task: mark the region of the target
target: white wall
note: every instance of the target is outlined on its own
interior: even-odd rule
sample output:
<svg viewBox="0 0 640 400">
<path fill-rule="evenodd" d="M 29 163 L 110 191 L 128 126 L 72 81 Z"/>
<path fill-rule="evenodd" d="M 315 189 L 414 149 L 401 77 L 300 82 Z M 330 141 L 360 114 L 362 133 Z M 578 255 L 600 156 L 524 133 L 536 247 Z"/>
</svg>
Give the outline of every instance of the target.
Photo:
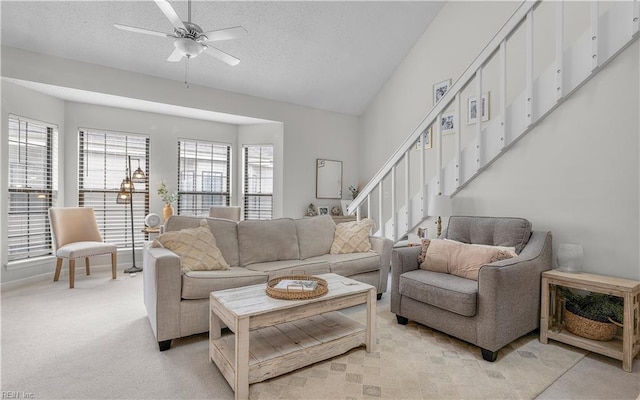
<svg viewBox="0 0 640 400">
<path fill-rule="evenodd" d="M 551 230 L 554 235 L 554 247 L 563 242 L 579 242 L 585 249 L 585 270 L 605 274 L 635 279 L 640 278 L 640 256 L 637 245 L 640 241 L 639 180 L 639 143 L 640 123 L 637 116 L 640 105 L 639 94 L 638 41 L 567 101 L 454 198 L 454 214 L 474 215 L 521 216 L 531 220 L 535 229 Z M 518 3 L 448 2 L 404 61 L 374 99 L 361 118 L 361 140 L 374 145 L 360 156 L 360 174 L 368 180 L 377 171 L 432 107 L 432 85 L 447 78 L 455 79 L 514 11 Z M 577 26 L 588 23 L 588 2 L 567 4 L 567 46 L 577 35 Z M 549 60 L 553 55 L 549 47 L 548 29 L 536 43 L 540 59 Z M 435 139 L 434 148 L 427 151 L 427 178 L 436 175 Z M 447 153 L 455 135 L 443 137 L 444 162 L 448 161 Z M 550 14 L 554 7 L 543 3 L 539 15 Z M 463 113 L 463 138 L 471 136 L 465 130 Z M 541 72 L 541 64 L 536 66 L 536 74 Z M 496 78 L 488 75 L 488 84 Z M 517 63 L 514 56 L 508 63 Z M 387 183 L 385 197 L 389 196 Z"/>
<path fill-rule="evenodd" d="M 188 88 L 182 83 L 86 63 L 32 53 L 9 47 L 2 47 L 2 75 L 7 77 L 139 99 L 156 102 L 282 122 L 284 133 L 284 148 L 289 150 L 284 151 L 283 216 L 301 218 L 309 202 L 315 201 L 315 159 L 320 157 L 344 161 L 345 182 L 356 181 L 358 176 L 358 117 L 321 110 L 193 85 Z"/>
</svg>

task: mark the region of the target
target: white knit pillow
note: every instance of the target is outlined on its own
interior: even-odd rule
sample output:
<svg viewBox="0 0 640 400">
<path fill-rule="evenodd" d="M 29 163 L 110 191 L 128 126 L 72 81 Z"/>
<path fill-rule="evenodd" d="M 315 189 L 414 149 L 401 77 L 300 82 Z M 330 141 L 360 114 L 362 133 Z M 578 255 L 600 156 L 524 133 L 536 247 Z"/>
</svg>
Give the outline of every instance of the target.
<svg viewBox="0 0 640 400">
<path fill-rule="evenodd" d="M 216 270 L 223 270 L 230 269 L 218 247 L 216 241 L 209 228 L 206 220 L 201 220 L 199 228 L 189 228 L 178 231 L 170 231 L 158 236 L 154 241 L 152 246 L 157 247 L 164 247 L 176 253 L 181 259 L 181 266 L 182 274 L 191 271 Z"/>
<path fill-rule="evenodd" d="M 342 254 L 351 253 L 368 252 L 372 250 L 371 244 L 369 238 L 374 222 L 370 219 L 363 219 L 363 220 L 337 224 L 335 231 L 334 240 L 331 247 L 330 254 Z"/>
</svg>

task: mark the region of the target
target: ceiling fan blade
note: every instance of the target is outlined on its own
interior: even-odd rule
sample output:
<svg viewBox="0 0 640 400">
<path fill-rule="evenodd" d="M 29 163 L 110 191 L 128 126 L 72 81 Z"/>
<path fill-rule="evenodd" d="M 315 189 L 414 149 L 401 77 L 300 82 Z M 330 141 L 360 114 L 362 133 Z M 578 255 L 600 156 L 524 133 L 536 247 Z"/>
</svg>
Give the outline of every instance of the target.
<svg viewBox="0 0 640 400">
<path fill-rule="evenodd" d="M 133 27 L 119 24 L 114 24 L 114 27 L 121 30 L 152 35 L 162 37 L 173 37 L 173 36 L 165 33 L 146 29 L 142 28 Z"/>
<path fill-rule="evenodd" d="M 169 20 L 176 29 L 180 29 L 187 30 L 183 22 L 179 17 L 170 3 L 166 0 L 154 0 L 157 5 L 163 13 Z"/>
<path fill-rule="evenodd" d="M 167 59 L 167 61 L 172 62 L 178 62 L 182 60 L 183 54 L 178 48 L 175 48 L 174 50 Z"/>
<path fill-rule="evenodd" d="M 208 46 L 203 46 L 206 53 L 230 65 L 234 66 L 239 64 L 240 60 L 216 48 Z"/>
<path fill-rule="evenodd" d="M 207 37 L 206 41 L 217 41 L 233 39 L 241 38 L 247 34 L 247 30 L 241 26 L 237 26 L 235 27 L 227 28 L 223 29 L 204 32 L 203 35 Z"/>
</svg>

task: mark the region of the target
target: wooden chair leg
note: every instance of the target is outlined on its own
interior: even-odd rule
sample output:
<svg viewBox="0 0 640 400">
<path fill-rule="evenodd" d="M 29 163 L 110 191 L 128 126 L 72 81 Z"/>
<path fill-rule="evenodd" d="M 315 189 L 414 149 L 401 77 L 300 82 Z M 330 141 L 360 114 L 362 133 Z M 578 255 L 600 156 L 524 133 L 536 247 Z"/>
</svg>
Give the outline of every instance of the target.
<svg viewBox="0 0 640 400">
<path fill-rule="evenodd" d="M 112 261 L 112 277 L 114 280 L 117 279 L 117 252 L 113 252 L 111 255 Z"/>
<path fill-rule="evenodd" d="M 85 261 L 86 275 L 89 276 L 90 274 L 90 264 L 89 257 L 85 257 Z"/>
<path fill-rule="evenodd" d="M 69 285 L 70 289 L 74 288 L 75 272 L 75 259 L 69 259 Z"/>
<path fill-rule="evenodd" d="M 59 278 L 61 271 L 63 260 L 62 258 L 57 258 L 56 268 L 54 276 L 54 282 L 56 282 L 60 279 Z"/>
</svg>

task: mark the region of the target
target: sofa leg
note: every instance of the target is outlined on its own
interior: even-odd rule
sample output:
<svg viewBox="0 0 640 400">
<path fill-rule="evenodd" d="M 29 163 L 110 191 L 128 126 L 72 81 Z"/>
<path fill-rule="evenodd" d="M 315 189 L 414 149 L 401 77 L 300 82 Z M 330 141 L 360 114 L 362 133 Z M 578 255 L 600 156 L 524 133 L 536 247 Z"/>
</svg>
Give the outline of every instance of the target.
<svg viewBox="0 0 640 400">
<path fill-rule="evenodd" d="M 377 300 L 381 300 L 382 296 L 382 293 L 377 293 Z"/>
<path fill-rule="evenodd" d="M 405 325 L 408 323 L 408 318 L 402 317 L 404 316 L 396 315 L 397 321 L 398 324 Z"/>
<path fill-rule="evenodd" d="M 498 352 L 499 351 L 492 351 L 482 348 L 481 349 L 482 356 L 485 361 L 491 362 L 495 362 L 497 358 Z"/>
<path fill-rule="evenodd" d="M 160 352 L 164 351 L 169 350 L 171 345 L 171 340 L 164 340 L 166 341 L 162 341 L 158 342 L 159 348 Z"/>
</svg>

